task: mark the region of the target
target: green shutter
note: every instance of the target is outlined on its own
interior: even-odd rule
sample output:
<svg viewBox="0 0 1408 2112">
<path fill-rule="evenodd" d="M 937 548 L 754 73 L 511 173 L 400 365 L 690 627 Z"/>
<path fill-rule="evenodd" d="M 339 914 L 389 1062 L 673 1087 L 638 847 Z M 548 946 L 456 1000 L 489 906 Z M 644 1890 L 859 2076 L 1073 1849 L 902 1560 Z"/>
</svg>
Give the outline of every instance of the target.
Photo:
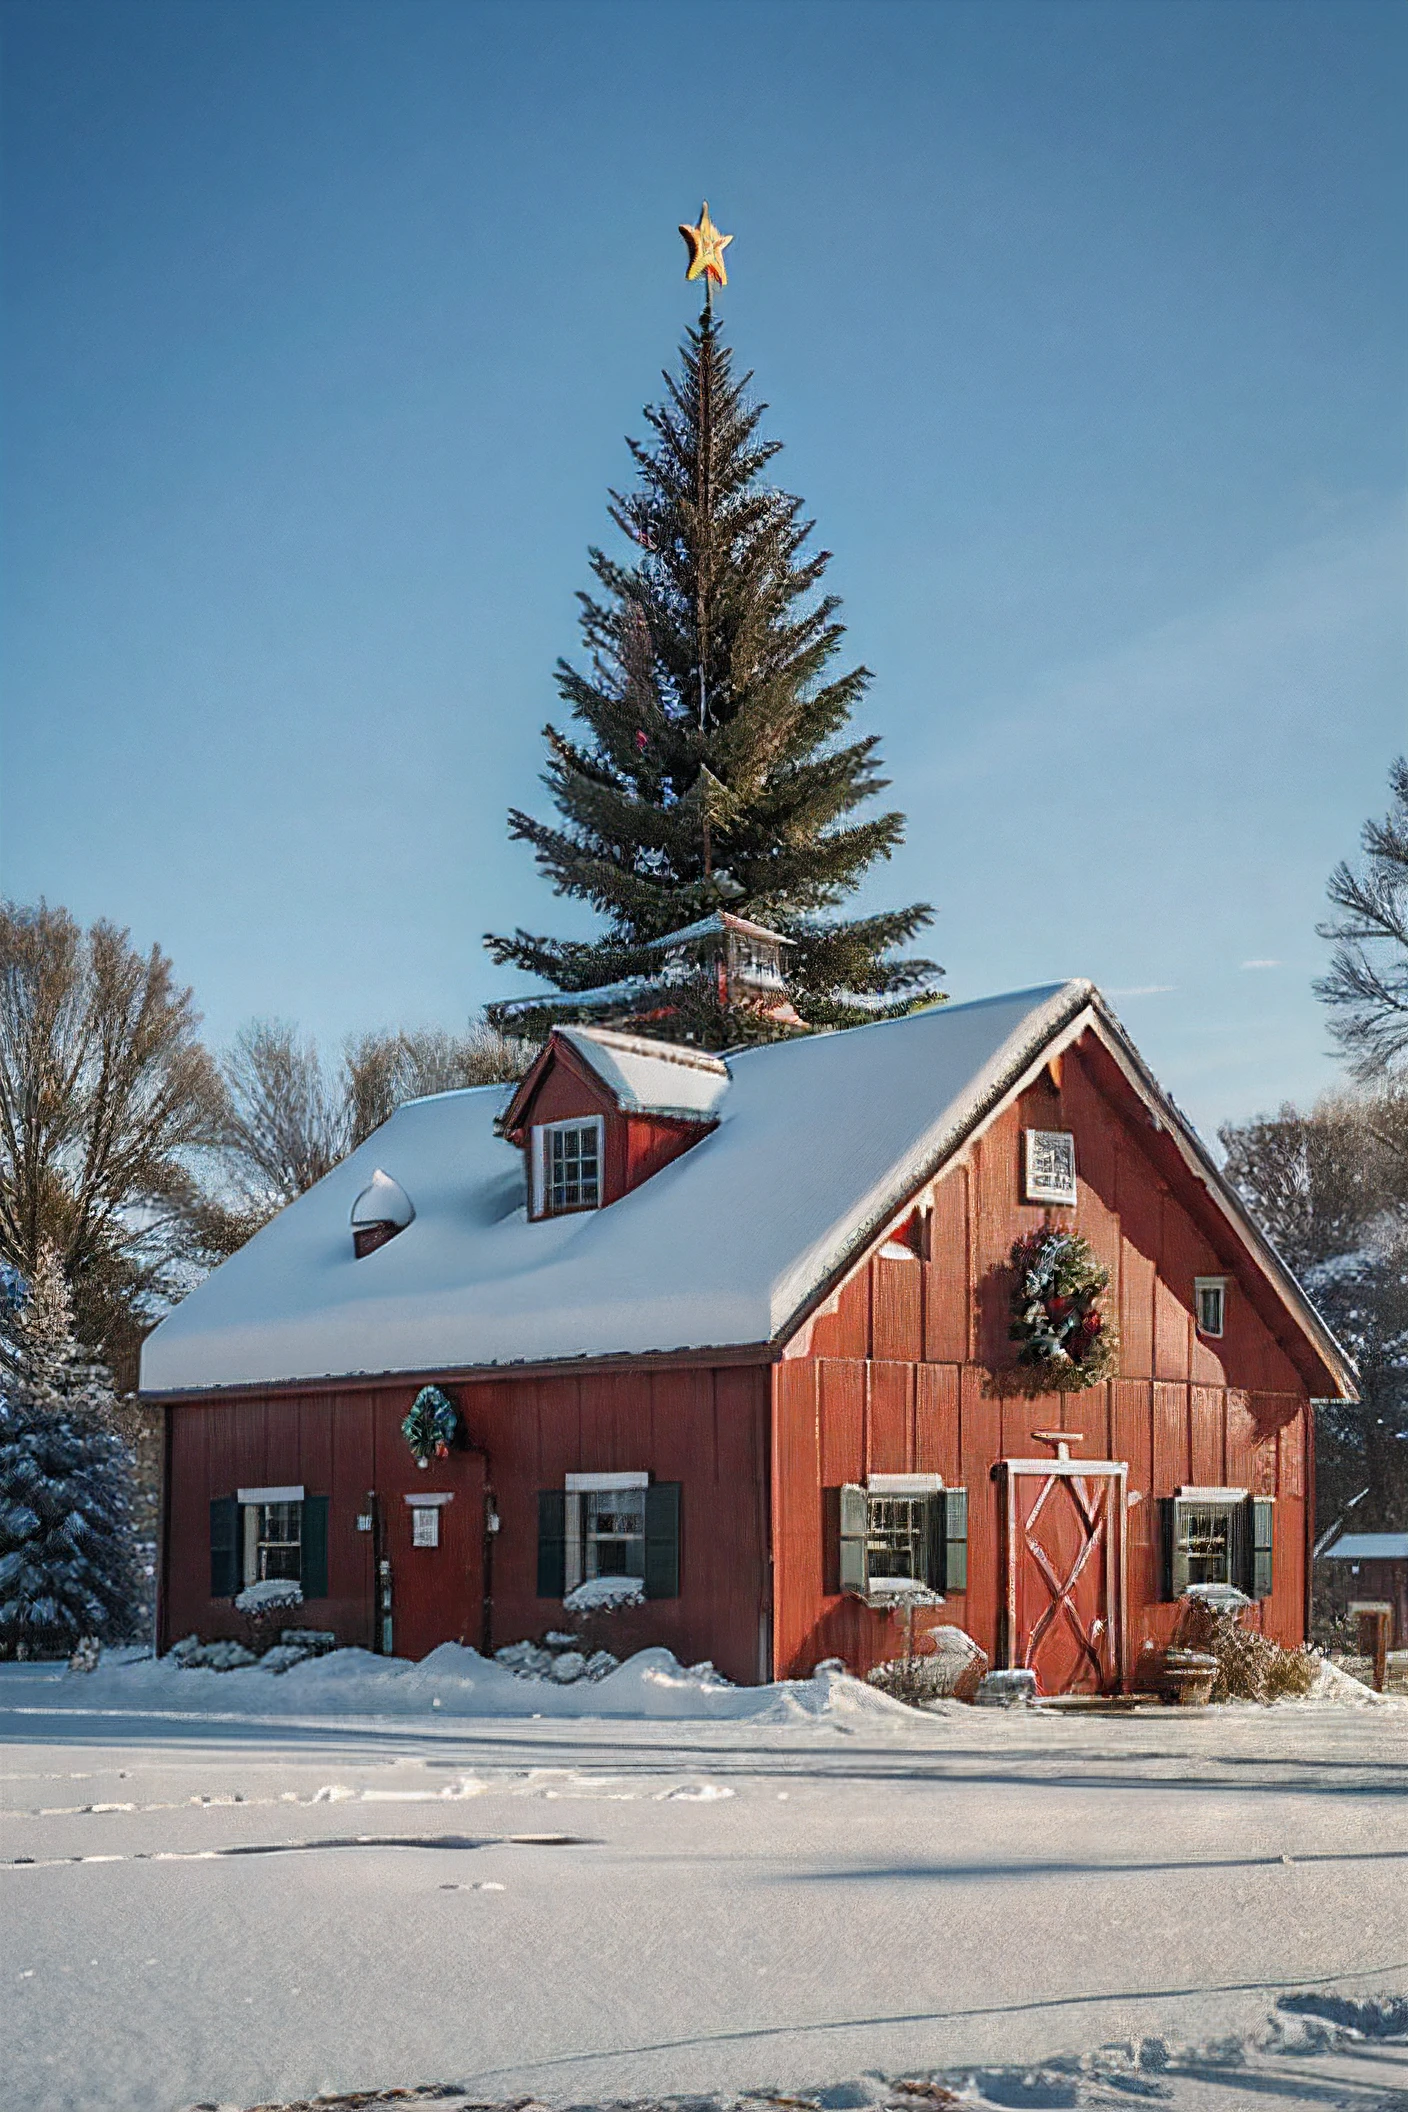
<svg viewBox="0 0 1408 2112">
<path fill-rule="evenodd" d="M 1178 1599 L 1185 1593 L 1189 1584 L 1189 1559 L 1186 1547 L 1180 1546 L 1180 1503 L 1178 1498 L 1168 1497 L 1161 1500 L 1164 1528 L 1163 1574 L 1165 1599 Z"/>
<path fill-rule="evenodd" d="M 212 1599 L 232 1599 L 240 1587 L 240 1507 L 233 1496 L 216 1496 L 210 1504 L 210 1595 Z"/>
<path fill-rule="evenodd" d="M 538 1598 L 563 1599 L 566 1588 L 566 1497 L 563 1489 L 541 1490 L 538 1495 L 538 1533 L 537 1594 Z"/>
<path fill-rule="evenodd" d="M 839 1586 L 843 1593 L 865 1594 L 868 1589 L 867 1539 L 868 1535 L 868 1503 L 865 1489 L 855 1484 L 842 1485 L 839 1494 Z"/>
<path fill-rule="evenodd" d="M 933 1502 L 936 1530 L 935 1558 L 931 1580 L 936 1589 L 950 1593 L 965 1592 L 967 1588 L 968 1540 L 968 1496 L 965 1488 L 956 1488 L 939 1491 Z"/>
<path fill-rule="evenodd" d="M 305 1600 L 324 1599 L 328 1594 L 328 1522 L 329 1500 L 327 1496 L 305 1497 L 302 1504 L 301 1584 Z"/>
<path fill-rule="evenodd" d="M 656 1483 L 647 1487 L 645 1505 L 645 1592 L 647 1598 L 672 1598 L 680 1596 L 680 1483 Z"/>
<path fill-rule="evenodd" d="M 1256 1600 L 1270 1598 L 1273 1588 L 1274 1560 L 1274 1499 L 1253 1497 L 1247 1502 L 1250 1513 L 1250 1561 L 1247 1588 L 1251 1597 Z"/>
</svg>

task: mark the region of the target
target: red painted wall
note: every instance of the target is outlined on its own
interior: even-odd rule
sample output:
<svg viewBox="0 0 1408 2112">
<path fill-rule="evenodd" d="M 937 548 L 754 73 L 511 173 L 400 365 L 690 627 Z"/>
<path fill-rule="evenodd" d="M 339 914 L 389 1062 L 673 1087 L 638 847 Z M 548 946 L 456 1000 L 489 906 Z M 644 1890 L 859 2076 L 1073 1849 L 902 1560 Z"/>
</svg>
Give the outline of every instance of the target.
<svg viewBox="0 0 1408 2112">
<path fill-rule="evenodd" d="M 766 1530 L 768 1375 L 765 1367 L 736 1366 L 499 1379 L 447 1387 L 475 1444 L 484 1448 L 502 1528 L 493 1545 L 493 1646 L 562 1626 L 562 1606 L 536 1597 L 537 1492 L 562 1485 L 567 1472 L 642 1469 L 681 1486 L 681 1595 L 615 1617 L 609 1647 L 664 1643 L 686 1664 L 709 1656 L 731 1679 L 756 1681 L 769 1611 Z M 343 1643 L 371 1645 L 373 1541 L 354 1527 L 368 1489 L 376 1488 L 391 1526 L 398 1650 L 408 1638 L 420 1655 L 438 1639 L 480 1644 L 479 1534 L 465 1535 L 464 1522 L 481 1509 L 479 1458 L 457 1453 L 420 1471 L 399 1429 L 419 1380 L 364 1389 L 310 1388 L 258 1398 L 199 1398 L 171 1405 L 168 1551 L 163 1583 L 162 1646 L 192 1631 L 210 1637 L 243 1632 L 230 1604 L 209 1597 L 209 1502 L 244 1487 L 303 1483 L 308 1493 L 329 1495 L 329 1596 L 306 1605 L 301 1624 L 334 1629 Z M 440 1549 L 413 1549 L 406 1494 L 455 1490 Z"/>
<path fill-rule="evenodd" d="M 830 1591 L 822 1523 L 826 1490 L 877 1472 L 934 1472 L 969 1491 L 969 1586 L 931 1618 L 963 1626 L 994 1655 L 1004 1586 L 999 1487 L 991 1468 L 1001 1457 L 1046 1456 L 1033 1431 L 1061 1429 L 1084 1434 L 1074 1456 L 1128 1461 L 1128 1669 L 1133 1675 L 1141 1645 L 1167 1641 L 1175 1609 L 1161 1599 L 1161 1497 L 1185 1483 L 1239 1487 L 1276 1497 L 1274 1596 L 1248 1617 L 1285 1644 L 1302 1640 L 1309 1411 L 1306 1384 L 1235 1279 L 1235 1254 L 1217 1251 L 1145 1144 L 1150 1129 L 1113 1105 L 1091 1054 L 1066 1053 L 1057 1087 L 1047 1075 L 977 1141 L 934 1184 L 930 1261 L 873 1256 L 860 1264 L 789 1348 L 774 1374 L 775 1637 L 778 1674 L 805 1676 L 820 1659 L 838 1655 L 860 1670 L 895 1654 L 901 1643 L 895 1619 Z M 1110 1270 L 1121 1330 L 1120 1378 L 1078 1394 L 1034 1399 L 1001 1393 L 998 1374 L 1009 1361 L 1007 1284 L 999 1275 L 1015 1238 L 1043 1222 L 1044 1209 L 1020 1201 L 1022 1130 L 1031 1126 L 1075 1133 L 1080 1206 L 1054 1216 L 1078 1227 Z M 1229 1275 L 1225 1337 L 1213 1343 L 1196 1335 L 1192 1312 L 1195 1275 Z"/>
</svg>

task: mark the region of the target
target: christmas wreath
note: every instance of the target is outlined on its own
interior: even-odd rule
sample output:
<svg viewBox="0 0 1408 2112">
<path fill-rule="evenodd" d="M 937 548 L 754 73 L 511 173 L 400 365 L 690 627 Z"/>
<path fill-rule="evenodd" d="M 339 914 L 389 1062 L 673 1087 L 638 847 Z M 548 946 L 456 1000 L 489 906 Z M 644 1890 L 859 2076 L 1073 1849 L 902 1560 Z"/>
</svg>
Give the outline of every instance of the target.
<svg viewBox="0 0 1408 2112">
<path fill-rule="evenodd" d="M 1118 1345 L 1117 1332 L 1102 1308 L 1110 1277 L 1082 1236 L 1049 1224 L 1014 1243 L 1009 1259 L 1013 1274 L 1009 1338 L 1019 1345 L 1016 1362 L 1032 1392 L 1082 1390 L 1114 1374 Z"/>
<path fill-rule="evenodd" d="M 447 1395 L 439 1387 L 427 1386 L 421 1389 L 402 1423 L 402 1430 L 421 1468 L 427 1468 L 431 1457 L 446 1457 L 459 1434 L 460 1424 L 457 1410 Z"/>
</svg>

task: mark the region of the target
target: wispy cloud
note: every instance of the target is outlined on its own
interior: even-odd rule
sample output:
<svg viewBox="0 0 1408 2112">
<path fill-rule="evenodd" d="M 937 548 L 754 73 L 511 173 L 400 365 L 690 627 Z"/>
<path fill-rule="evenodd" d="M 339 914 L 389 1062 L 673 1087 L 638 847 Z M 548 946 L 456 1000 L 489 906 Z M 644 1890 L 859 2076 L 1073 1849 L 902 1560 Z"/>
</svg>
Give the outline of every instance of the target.
<svg viewBox="0 0 1408 2112">
<path fill-rule="evenodd" d="M 1273 969 L 1283 964 L 1278 959 L 1266 958 L 1254 958 L 1243 961 L 1240 965 L 1243 971 Z"/>
<path fill-rule="evenodd" d="M 1110 989 L 1106 994 L 1113 998 L 1141 997 L 1172 992 L 1177 987 L 1173 985 L 1145 985 Z"/>
</svg>

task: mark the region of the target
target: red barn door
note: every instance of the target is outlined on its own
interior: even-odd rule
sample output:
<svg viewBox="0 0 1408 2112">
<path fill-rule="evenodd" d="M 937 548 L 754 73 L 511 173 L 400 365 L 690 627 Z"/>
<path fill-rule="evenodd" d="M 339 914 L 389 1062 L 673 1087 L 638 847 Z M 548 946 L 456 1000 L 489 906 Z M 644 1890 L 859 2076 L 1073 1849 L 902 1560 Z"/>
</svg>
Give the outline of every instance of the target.
<svg viewBox="0 0 1408 2112">
<path fill-rule="evenodd" d="M 998 1463 L 1005 1486 L 1006 1590 L 1006 1665 L 1034 1669 L 1042 1693 L 1105 1692 L 1119 1688 L 1125 1673 L 1125 1546 L 1127 1465 L 1118 1462 L 1072 1461 L 1064 1441 L 1055 1460 L 1015 1459 Z"/>
</svg>

